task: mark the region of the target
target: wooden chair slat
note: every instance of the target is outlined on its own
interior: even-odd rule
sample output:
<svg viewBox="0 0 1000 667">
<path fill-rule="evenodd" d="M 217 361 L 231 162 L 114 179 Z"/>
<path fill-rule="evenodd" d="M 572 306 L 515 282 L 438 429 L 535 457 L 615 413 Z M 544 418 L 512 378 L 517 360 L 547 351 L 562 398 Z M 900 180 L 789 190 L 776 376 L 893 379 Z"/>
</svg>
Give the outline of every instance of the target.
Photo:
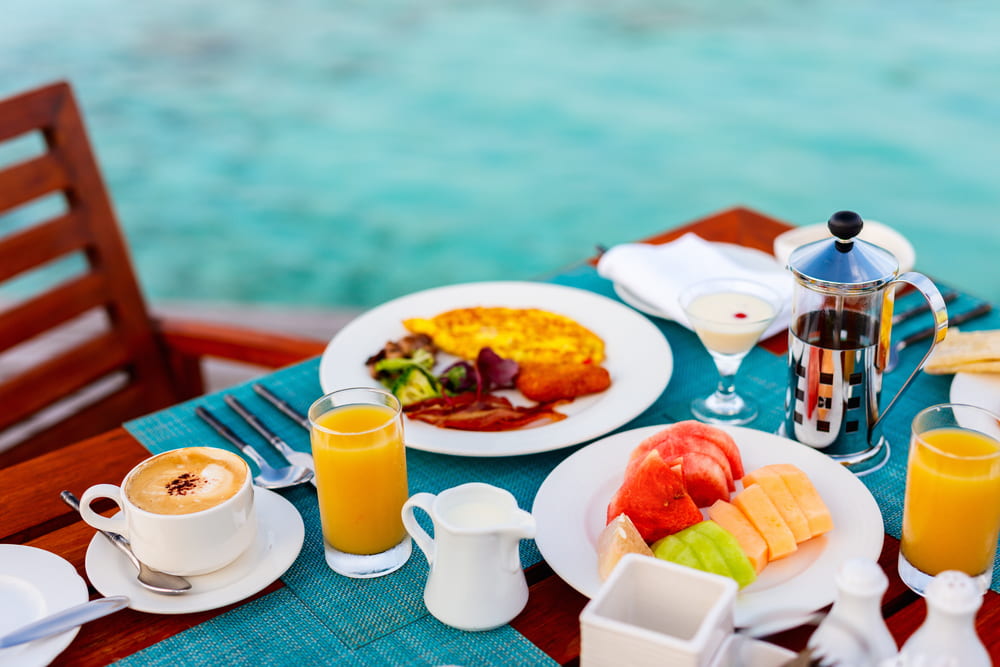
<svg viewBox="0 0 1000 667">
<path fill-rule="evenodd" d="M 5 312 L 3 316 L 4 325 L 0 330 L 0 353 L 8 349 L 63 324 L 97 306 L 101 306 L 106 302 L 107 289 L 101 276 L 94 274 L 85 274 L 58 287 Z"/>
<path fill-rule="evenodd" d="M 41 130 L 52 125 L 67 96 L 71 96 L 71 88 L 67 82 L 58 82 L 47 86 L 16 95 L 0 106 L 0 142 L 7 141 L 35 130 Z"/>
<path fill-rule="evenodd" d="M 126 365 L 129 361 L 128 349 L 121 345 L 116 332 L 108 332 L 84 342 L 4 382 L 0 387 L 0 403 L 4 408 L 0 413 L 0 428 L 6 428 Z"/>
<path fill-rule="evenodd" d="M 53 426 L 51 431 L 22 439 L 12 451 L 0 453 L 0 468 L 8 461 L 27 458 L 85 435 L 82 427 L 106 428 L 201 393 L 204 389 L 200 369 L 201 358 L 213 355 L 272 367 L 305 359 L 322 349 L 317 344 L 247 332 L 185 327 L 166 337 L 155 327 L 142 294 L 110 198 L 88 138 L 83 119 L 70 86 L 62 81 L 0 101 L 0 143 L 37 131 L 44 140 L 45 152 L 15 165 L 0 167 L 0 213 L 54 191 L 63 193 L 67 213 L 0 238 L 0 282 L 75 251 L 85 252 L 89 271 L 49 290 L 47 294 L 0 311 L 0 353 L 25 340 L 35 338 L 96 306 L 103 307 L 110 331 L 64 353 L 58 353 L 13 377 L 0 375 L 0 432 L 26 433 L 38 422 L 27 421 L 59 398 L 75 394 L 116 369 L 127 370 L 129 389 L 116 398 L 100 400 L 93 393 L 84 395 L 97 401 L 81 416 L 69 418 L 70 427 Z"/>
<path fill-rule="evenodd" d="M 0 239 L 0 282 L 7 280 L 23 272 L 84 248 L 87 244 L 88 234 L 75 214 L 65 214 L 41 224 L 18 231 Z"/>
<path fill-rule="evenodd" d="M 55 155 L 47 153 L 1 170 L 0 171 L 0 211 L 7 211 L 54 192 L 62 191 L 69 186 L 69 178 L 63 165 Z"/>
<path fill-rule="evenodd" d="M 0 469 L 31 458 L 35 457 L 107 431 L 121 425 L 124 421 L 120 415 L 139 415 L 149 410 L 142 386 L 132 383 L 114 391 L 101 399 L 99 403 L 88 405 L 73 414 L 71 418 L 62 420 L 44 428 L 31 436 L 32 446 L 23 448 L 17 447 L 0 453 Z M 110 477 L 111 481 L 121 479 L 120 475 Z"/>
</svg>

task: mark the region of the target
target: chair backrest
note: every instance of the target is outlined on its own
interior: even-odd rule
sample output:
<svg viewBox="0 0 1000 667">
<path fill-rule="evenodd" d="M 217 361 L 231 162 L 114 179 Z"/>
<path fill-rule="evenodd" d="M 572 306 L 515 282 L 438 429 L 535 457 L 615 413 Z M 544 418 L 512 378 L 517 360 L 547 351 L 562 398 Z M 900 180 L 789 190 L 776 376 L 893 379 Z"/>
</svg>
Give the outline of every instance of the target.
<svg viewBox="0 0 1000 667">
<path fill-rule="evenodd" d="M 0 435 L 18 440 L 31 436 L 34 453 L 46 451 L 120 425 L 123 419 L 157 409 L 174 401 L 169 365 L 158 342 L 70 85 L 58 83 L 0 101 Z M 16 159 L 8 164 L 3 161 L 3 148 L 12 149 Z M 32 350 L 44 341 L 46 353 L 39 355 Z M 53 354 L 53 346 L 61 340 L 65 348 Z"/>
</svg>

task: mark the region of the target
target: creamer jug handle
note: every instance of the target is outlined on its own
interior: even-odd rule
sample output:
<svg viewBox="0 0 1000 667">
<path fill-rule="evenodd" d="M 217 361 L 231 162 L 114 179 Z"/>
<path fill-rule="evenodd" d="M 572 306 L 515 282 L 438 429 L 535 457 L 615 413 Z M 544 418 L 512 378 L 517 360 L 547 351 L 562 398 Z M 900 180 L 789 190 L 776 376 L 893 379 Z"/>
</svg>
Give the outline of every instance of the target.
<svg viewBox="0 0 1000 667">
<path fill-rule="evenodd" d="M 948 315 L 945 301 L 937 288 L 929 278 L 917 272 L 907 272 L 890 282 L 886 289 L 892 289 L 896 283 L 906 283 L 917 289 L 923 296 L 927 302 L 934 317 L 935 327 L 932 342 L 919 363 L 897 392 L 869 430 L 869 442 L 871 442 L 874 433 L 899 398 L 916 377 L 926 363 L 933 349 L 944 339 L 948 329 Z M 891 326 L 891 318 L 883 318 L 882 326 Z M 879 357 L 887 359 L 887 355 Z"/>
<path fill-rule="evenodd" d="M 434 541 L 416 520 L 414 509 L 419 508 L 423 510 L 434 520 L 432 509 L 436 496 L 430 493 L 422 492 L 413 495 L 405 502 L 401 511 L 402 519 L 405 528 L 424 554 L 430 566 L 433 566 L 434 556 Z"/>
<path fill-rule="evenodd" d="M 515 574 L 522 569 L 519 547 L 521 539 L 533 539 L 536 534 L 536 525 L 535 520 L 532 514 L 523 510 L 517 509 L 518 523 L 514 525 L 506 536 L 509 541 L 507 565 L 508 571 Z"/>
</svg>

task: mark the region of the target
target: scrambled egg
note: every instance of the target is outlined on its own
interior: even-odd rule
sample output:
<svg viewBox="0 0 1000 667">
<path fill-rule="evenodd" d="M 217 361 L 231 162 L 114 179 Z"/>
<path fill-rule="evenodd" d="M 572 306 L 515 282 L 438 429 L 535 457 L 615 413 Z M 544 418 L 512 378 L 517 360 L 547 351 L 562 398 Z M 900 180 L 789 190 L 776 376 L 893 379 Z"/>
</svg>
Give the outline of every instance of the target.
<svg viewBox="0 0 1000 667">
<path fill-rule="evenodd" d="M 403 325 L 413 333 L 429 334 L 440 349 L 465 359 L 474 360 L 482 347 L 490 347 L 499 355 L 523 364 L 540 363 L 601 363 L 604 358 L 604 343 L 600 337 L 570 318 L 544 310 L 497 307 L 472 307 L 447 311 L 429 319 L 415 318 L 404 320 Z"/>
</svg>

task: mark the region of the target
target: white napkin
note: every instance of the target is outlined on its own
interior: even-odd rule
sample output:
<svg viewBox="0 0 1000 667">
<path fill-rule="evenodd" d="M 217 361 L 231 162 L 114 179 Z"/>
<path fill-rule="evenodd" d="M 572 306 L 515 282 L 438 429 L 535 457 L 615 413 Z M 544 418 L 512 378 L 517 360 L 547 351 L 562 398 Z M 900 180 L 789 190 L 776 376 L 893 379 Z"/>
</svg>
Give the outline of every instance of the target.
<svg viewBox="0 0 1000 667">
<path fill-rule="evenodd" d="M 601 256 L 597 268 L 600 275 L 623 287 L 643 301 L 654 307 L 662 314 L 691 329 L 678 300 L 679 294 L 690 284 L 713 278 L 739 278 L 752 280 L 770 287 L 782 298 L 783 307 L 764 335 L 764 339 L 787 328 L 790 319 L 791 301 L 794 280 L 790 272 L 783 269 L 775 262 L 773 270 L 756 270 L 739 265 L 716 246 L 692 233 L 688 233 L 674 241 L 660 245 L 632 243 L 614 246 Z"/>
</svg>

